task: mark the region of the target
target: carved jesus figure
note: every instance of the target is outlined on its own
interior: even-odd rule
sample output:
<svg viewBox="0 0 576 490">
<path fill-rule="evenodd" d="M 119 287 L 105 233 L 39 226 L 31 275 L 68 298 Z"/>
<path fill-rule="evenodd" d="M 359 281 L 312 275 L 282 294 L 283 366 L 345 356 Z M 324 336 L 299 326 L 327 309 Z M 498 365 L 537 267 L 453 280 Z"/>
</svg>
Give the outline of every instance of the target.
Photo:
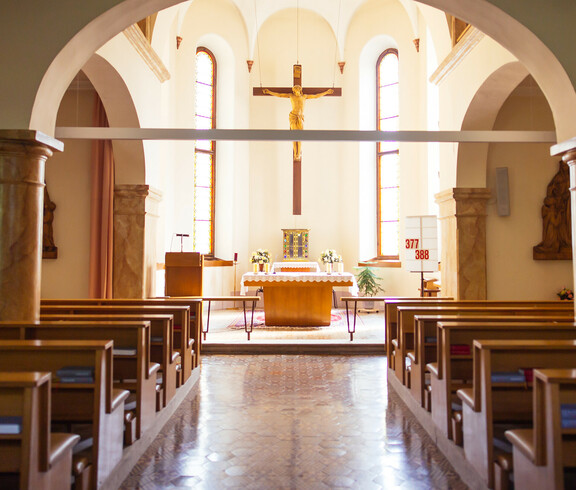
<svg viewBox="0 0 576 490">
<path fill-rule="evenodd" d="M 263 89 L 263 93 L 282 98 L 290 98 L 292 106 L 292 110 L 289 115 L 290 129 L 303 129 L 303 124 L 304 118 L 303 113 L 305 100 L 319 98 L 333 93 L 334 89 L 329 89 L 323 92 L 316 94 L 304 94 L 300 85 L 295 85 L 292 89 L 292 93 L 290 94 L 274 92 L 268 89 Z M 294 141 L 294 160 L 299 161 L 301 160 L 301 141 Z"/>
</svg>

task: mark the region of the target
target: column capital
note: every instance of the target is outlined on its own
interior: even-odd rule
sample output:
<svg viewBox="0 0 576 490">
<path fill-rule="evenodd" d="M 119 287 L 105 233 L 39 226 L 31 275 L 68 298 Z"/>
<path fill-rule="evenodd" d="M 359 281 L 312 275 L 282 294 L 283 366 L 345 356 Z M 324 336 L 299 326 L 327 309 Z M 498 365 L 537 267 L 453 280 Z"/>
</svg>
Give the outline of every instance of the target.
<svg viewBox="0 0 576 490">
<path fill-rule="evenodd" d="M 486 216 L 486 203 L 491 196 L 491 191 L 486 188 L 451 188 L 440 192 L 435 195 L 436 202 L 439 206 L 440 215 L 440 219 L 451 216 Z"/>
<path fill-rule="evenodd" d="M 52 151 L 62 152 L 64 148 L 64 143 L 39 131 L 34 130 L 14 129 L 0 129 L 0 142 L 18 144 L 25 144 L 43 146 Z"/>
</svg>

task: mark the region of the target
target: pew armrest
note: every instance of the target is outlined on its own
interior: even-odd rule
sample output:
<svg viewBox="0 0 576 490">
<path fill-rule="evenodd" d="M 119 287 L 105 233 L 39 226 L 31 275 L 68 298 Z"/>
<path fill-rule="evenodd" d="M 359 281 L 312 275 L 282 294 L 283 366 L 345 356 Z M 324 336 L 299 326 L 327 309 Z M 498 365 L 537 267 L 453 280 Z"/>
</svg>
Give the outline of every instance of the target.
<svg viewBox="0 0 576 490">
<path fill-rule="evenodd" d="M 395 348 L 399 348 L 397 347 L 399 346 L 398 339 L 393 339 L 391 342 L 391 343 Z"/>
<path fill-rule="evenodd" d="M 466 404 L 475 411 L 474 397 L 473 396 L 473 389 L 471 388 L 462 388 L 457 391 L 457 396 Z"/>
<path fill-rule="evenodd" d="M 515 429 L 505 431 L 505 435 L 508 440 L 513 446 L 514 450 L 518 450 L 531 461 L 534 462 L 535 458 L 534 433 L 533 429 Z"/>
<path fill-rule="evenodd" d="M 439 377 L 438 364 L 439 363 L 435 362 L 433 363 L 429 363 L 426 365 L 426 369 L 434 376 L 437 378 Z"/>
<path fill-rule="evenodd" d="M 71 458 L 73 447 L 80 441 L 80 436 L 76 434 L 60 433 L 51 433 L 50 443 L 49 464 L 51 466 L 57 463 L 59 459 L 67 455 Z"/>
<path fill-rule="evenodd" d="M 128 397 L 130 393 L 128 390 L 116 389 L 112 389 L 112 397 L 111 412 L 114 412 L 119 406 L 123 406 L 124 403 Z"/>
<path fill-rule="evenodd" d="M 160 368 L 160 364 L 156 363 L 150 363 L 149 367 L 148 372 L 147 378 L 153 377 L 155 378 L 156 377 L 156 373 L 158 372 Z"/>
</svg>

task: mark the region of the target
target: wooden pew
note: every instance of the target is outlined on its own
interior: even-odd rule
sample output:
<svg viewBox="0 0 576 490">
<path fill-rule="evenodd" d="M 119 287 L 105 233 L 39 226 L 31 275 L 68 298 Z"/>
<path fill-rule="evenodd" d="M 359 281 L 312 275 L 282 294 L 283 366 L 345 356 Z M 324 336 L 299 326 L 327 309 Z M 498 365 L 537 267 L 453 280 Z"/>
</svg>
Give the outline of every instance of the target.
<svg viewBox="0 0 576 490">
<path fill-rule="evenodd" d="M 557 306 L 561 308 L 574 310 L 570 302 L 550 301 L 503 301 L 481 300 L 457 300 L 447 297 L 433 297 L 431 298 L 385 298 L 385 305 L 386 343 L 386 353 L 388 360 L 388 367 L 394 370 L 393 341 L 398 338 L 398 306 L 430 306 L 451 304 L 453 306 L 476 306 L 480 305 L 489 306 L 509 306 L 513 305 L 524 306 Z"/>
<path fill-rule="evenodd" d="M 100 488 L 121 459 L 123 450 L 123 432 L 124 404 L 130 392 L 113 388 L 112 341 L 74 341 L 6 340 L 0 342 L 0 371 L 44 370 L 49 371 L 58 378 L 57 371 L 68 366 L 80 366 L 93 369 L 93 383 L 65 383 L 58 381 L 52 382 L 52 422 L 71 424 L 91 424 L 92 446 L 87 450 L 91 461 L 91 488 Z"/>
<path fill-rule="evenodd" d="M 440 314 L 457 314 L 461 316 L 477 315 L 494 316 L 502 315 L 531 316 L 556 316 L 565 314 L 569 310 L 573 315 L 573 309 L 565 307 L 558 302 L 542 305 L 537 303 L 500 301 L 496 302 L 483 301 L 479 302 L 454 302 L 450 304 L 439 305 L 411 306 L 397 306 L 398 337 L 392 341 L 395 373 L 399 380 L 406 386 L 406 357 L 408 353 L 414 350 L 414 319 L 417 315 Z"/>
<path fill-rule="evenodd" d="M 414 352 L 408 352 L 407 356 L 411 363 L 409 367 L 410 380 L 409 384 L 410 392 L 422 407 L 429 409 L 429 393 L 426 382 L 426 364 L 437 362 L 437 327 L 439 322 L 447 322 L 460 321 L 468 323 L 509 323 L 570 323 L 574 321 L 573 311 L 567 311 L 564 316 L 543 317 L 527 316 L 505 316 L 495 315 L 488 318 L 484 315 L 473 316 L 443 315 L 415 315 Z"/>
<path fill-rule="evenodd" d="M 51 322 L 28 323 L 24 322 L 0 322 L 0 339 L 39 340 L 110 340 L 114 341 L 113 356 L 113 378 L 115 387 L 130 390 L 135 404 L 135 439 L 140 438 L 143 432 L 153 424 L 156 413 L 156 378 L 160 365 L 150 360 L 150 322 L 104 322 L 56 321 Z"/>
<path fill-rule="evenodd" d="M 460 321 L 461 322 L 438 322 L 438 360 L 434 363 L 430 363 L 426 366 L 431 375 L 431 404 L 432 420 L 445 436 L 450 439 L 454 438 L 452 419 L 453 412 L 452 404 L 459 399 L 454 395 L 459 388 L 472 386 L 473 373 L 473 344 L 474 340 L 493 339 L 499 340 L 516 339 L 542 339 L 567 340 L 576 339 L 576 323 L 566 323 L 562 324 L 552 323 L 484 323 Z M 469 353 L 458 354 L 454 353 L 454 346 L 469 346 Z"/>
<path fill-rule="evenodd" d="M 72 469 L 72 450 L 80 438 L 77 434 L 51 433 L 50 428 L 51 406 L 51 374 L 44 372 L 0 372 L 0 422 L 2 426 L 0 432 L 0 488 L 18 488 L 22 490 L 69 490 L 71 485 Z M 11 424 L 4 417 L 15 417 Z M 13 424 L 12 431 L 7 428 Z"/>
<path fill-rule="evenodd" d="M 565 482 L 565 468 L 576 468 L 576 427 L 572 424 L 562 423 L 561 409 L 563 404 L 576 405 L 576 369 L 543 369 L 534 371 L 533 422 L 533 428 L 506 431 L 505 436 L 513 444 L 514 487 L 525 490 L 538 490 L 546 488 L 557 490 L 574 488 L 575 481 Z"/>
<path fill-rule="evenodd" d="M 166 300 L 157 301 L 144 299 L 57 299 L 55 300 L 42 300 L 40 314 L 61 313 L 67 311 L 72 314 L 91 313 L 96 313 L 96 309 L 100 308 L 108 313 L 116 313 L 123 314 L 132 313 L 173 314 L 174 320 L 172 343 L 174 348 L 180 352 L 181 358 L 181 377 L 178 384 L 184 384 L 190 377 L 193 366 L 197 363 L 195 350 L 199 345 L 199 340 L 190 337 L 190 302 L 184 302 L 180 304 L 174 304 Z M 196 301 L 194 305 L 201 311 L 201 304 Z"/>
<path fill-rule="evenodd" d="M 463 422 L 464 452 L 467 459 L 491 489 L 494 485 L 495 442 L 500 440 L 496 424 L 507 424 L 507 430 L 532 422 L 532 384 L 529 380 L 517 382 L 492 380 L 492 376 L 498 373 L 520 372 L 519 369 L 576 367 L 576 340 L 475 340 L 473 346 L 473 388 L 460 389 L 457 393 L 463 403 Z"/>
<path fill-rule="evenodd" d="M 67 307 L 51 306 L 45 308 L 52 311 L 40 314 L 40 321 L 54 321 L 58 320 L 77 321 L 149 321 L 151 325 L 151 361 L 161 364 L 162 406 L 166 406 L 174 396 L 178 385 L 181 368 L 181 352 L 175 349 L 173 341 L 174 336 L 173 332 L 174 318 L 172 314 L 159 314 L 154 306 L 141 311 L 135 310 L 129 306 L 88 306 Z"/>
</svg>

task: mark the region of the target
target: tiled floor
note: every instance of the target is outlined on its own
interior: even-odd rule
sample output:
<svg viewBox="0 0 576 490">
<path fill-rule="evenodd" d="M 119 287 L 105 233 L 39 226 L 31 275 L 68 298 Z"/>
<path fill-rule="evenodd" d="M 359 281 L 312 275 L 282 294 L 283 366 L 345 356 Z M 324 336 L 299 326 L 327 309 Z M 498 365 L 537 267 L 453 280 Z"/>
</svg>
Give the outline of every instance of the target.
<svg viewBox="0 0 576 490">
<path fill-rule="evenodd" d="M 338 488 L 373 489 L 462 489 L 466 487 L 410 413 L 387 386 L 385 358 L 364 356 L 213 356 L 205 356 L 202 363 L 199 392 L 185 400 L 123 484 L 122 489 L 162 489 L 184 488 L 207 489 L 334 489 Z"/>
</svg>

